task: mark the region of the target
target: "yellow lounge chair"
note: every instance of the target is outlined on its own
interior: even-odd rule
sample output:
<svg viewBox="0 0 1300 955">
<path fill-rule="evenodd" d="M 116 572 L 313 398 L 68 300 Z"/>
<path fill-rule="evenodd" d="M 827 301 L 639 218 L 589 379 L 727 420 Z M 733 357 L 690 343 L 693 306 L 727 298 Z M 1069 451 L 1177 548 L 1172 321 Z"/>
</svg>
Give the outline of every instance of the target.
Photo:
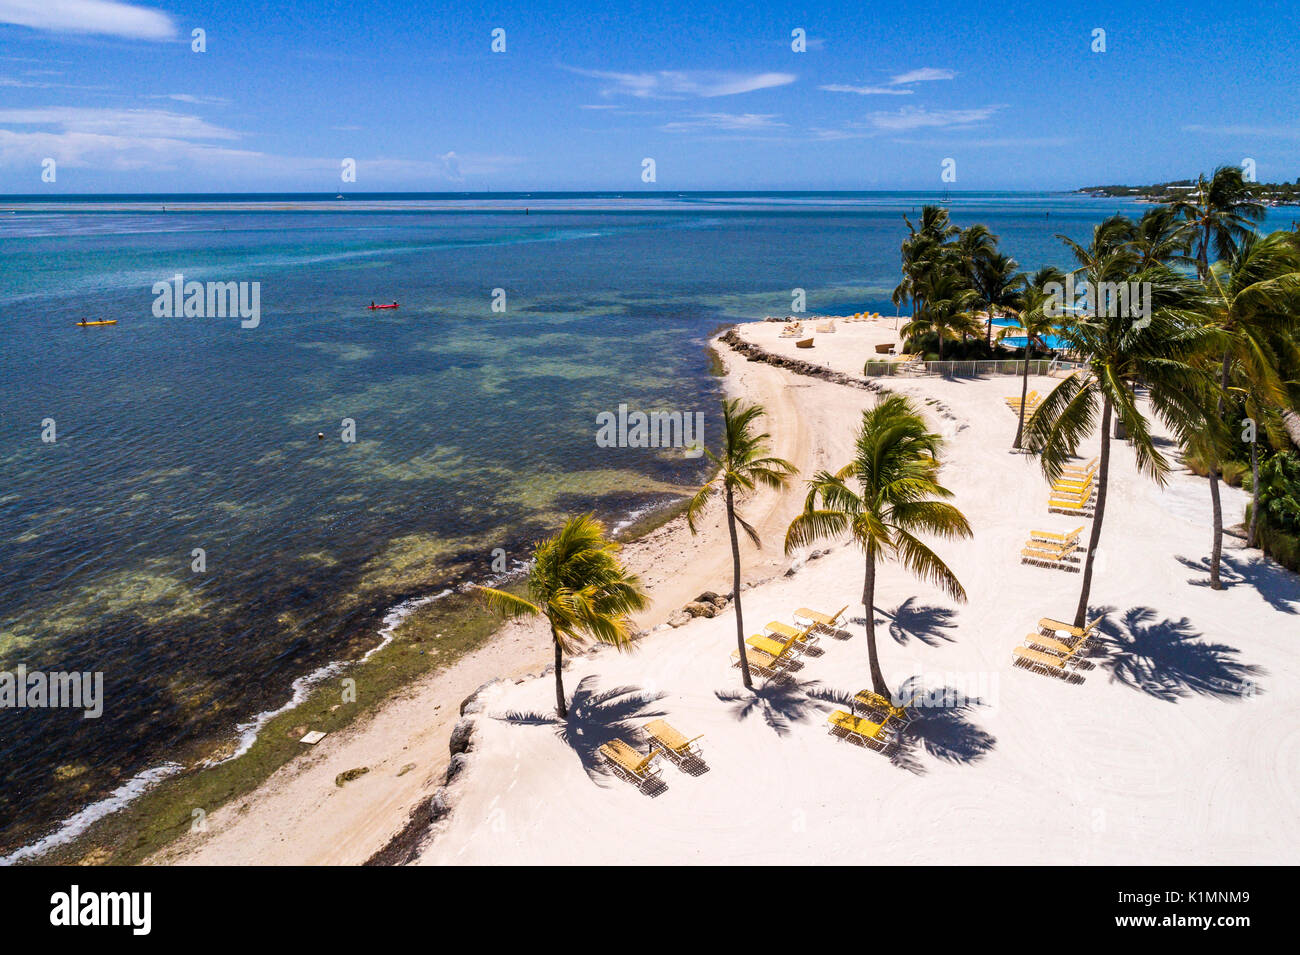
<svg viewBox="0 0 1300 955">
<path fill-rule="evenodd" d="M 893 743 L 892 734 L 888 731 L 886 723 L 877 723 L 862 717 L 857 717 L 845 710 L 838 710 L 829 716 L 830 733 L 838 738 L 856 742 L 884 753 Z"/>
<path fill-rule="evenodd" d="M 1096 465 L 1086 470 L 1063 469 L 1058 481 L 1077 483 L 1082 483 L 1095 478 L 1097 471 Z"/>
<path fill-rule="evenodd" d="M 1022 646 L 1018 646 L 1013 649 L 1013 664 L 1018 667 L 1042 674 L 1066 678 L 1068 674 L 1065 661 L 1060 656 Z"/>
<path fill-rule="evenodd" d="M 746 639 L 746 645 L 770 656 L 775 657 L 783 653 L 786 649 L 788 641 L 777 640 L 764 634 L 756 634 Z"/>
<path fill-rule="evenodd" d="M 1078 667 L 1085 666 L 1081 651 L 1083 646 L 1079 645 L 1062 652 L 1049 652 L 1024 646 L 1013 647 L 1013 662 L 1015 666 L 1041 674 L 1054 676 L 1065 679 L 1070 682 L 1082 682 L 1082 676 L 1073 670 Z"/>
<path fill-rule="evenodd" d="M 1049 497 L 1049 504 L 1062 503 L 1080 506 L 1091 503 L 1093 496 L 1092 488 L 1080 491 L 1070 490 L 1054 490 Z"/>
<path fill-rule="evenodd" d="M 1049 499 L 1048 506 L 1049 512 L 1066 514 L 1086 517 L 1091 515 L 1093 508 L 1091 491 L 1084 495 L 1054 496 Z"/>
<path fill-rule="evenodd" d="M 1064 534 L 1035 530 L 1031 530 L 1031 540 L 1063 545 L 1067 543 L 1078 543 L 1082 532 L 1087 525 L 1081 525 L 1073 531 Z"/>
<path fill-rule="evenodd" d="M 904 726 L 911 721 L 911 716 L 904 705 L 896 705 L 888 698 L 869 690 L 863 690 L 856 694 L 854 698 L 855 702 L 868 709 L 874 709 L 882 711 L 886 714 L 886 725 L 891 719 Z"/>
<path fill-rule="evenodd" d="M 1082 465 L 1067 465 L 1063 467 L 1062 474 L 1085 474 L 1096 471 L 1099 459 L 1095 455 L 1091 460 Z"/>
<path fill-rule="evenodd" d="M 1090 477 L 1085 480 L 1078 481 L 1062 479 L 1052 483 L 1051 488 L 1054 494 L 1063 495 L 1077 494 L 1081 495 L 1085 492 L 1091 494 L 1095 489 L 1095 481 Z"/>
<path fill-rule="evenodd" d="M 764 629 L 767 634 L 776 634 L 785 639 L 793 638 L 805 645 L 810 645 L 816 641 L 816 625 L 811 625 L 797 628 L 779 621 L 768 622 Z"/>
<path fill-rule="evenodd" d="M 751 648 L 745 653 L 750 671 L 764 677 L 773 677 L 791 661 L 799 642 L 794 636 L 781 643 L 763 635 L 753 635 L 745 641 Z M 736 650 L 731 653 L 733 666 L 740 666 L 740 651 Z"/>
<path fill-rule="evenodd" d="M 1073 563 L 1069 559 L 1077 548 L 1076 544 L 1068 543 L 1058 548 L 1048 547 L 1036 547 L 1028 546 L 1021 550 L 1022 563 L 1029 563 L 1039 566 L 1077 571 L 1079 568 Z"/>
<path fill-rule="evenodd" d="M 796 622 L 802 626 L 809 626 L 816 630 L 823 630 L 829 633 L 837 632 L 841 619 L 850 605 L 846 605 L 833 615 L 826 615 L 805 607 L 798 608 L 792 615 Z"/>
<path fill-rule="evenodd" d="M 1026 635 L 1024 643 L 1031 648 L 1045 650 L 1058 655 L 1070 653 L 1077 648 L 1077 643 L 1064 641 L 1039 633 L 1031 633 Z"/>
<path fill-rule="evenodd" d="M 646 754 L 641 754 L 633 747 L 621 739 L 616 738 L 599 747 L 599 752 L 611 765 L 619 775 L 630 776 L 639 785 L 657 776 L 659 772 L 658 768 L 651 765 L 660 754 L 659 750 L 653 748 Z"/>
<path fill-rule="evenodd" d="M 1046 637 L 1053 637 L 1059 640 L 1063 632 L 1072 646 L 1077 646 L 1089 640 L 1100 623 L 1105 618 L 1102 614 L 1086 623 L 1084 627 L 1079 628 L 1067 623 L 1050 618 L 1042 618 L 1038 621 L 1039 633 Z"/>
<path fill-rule="evenodd" d="M 689 739 L 663 720 L 659 719 L 646 724 L 645 729 L 655 743 L 659 745 L 667 756 L 678 760 L 699 759 L 703 756 L 695 742 L 703 737 L 700 735 Z"/>
</svg>

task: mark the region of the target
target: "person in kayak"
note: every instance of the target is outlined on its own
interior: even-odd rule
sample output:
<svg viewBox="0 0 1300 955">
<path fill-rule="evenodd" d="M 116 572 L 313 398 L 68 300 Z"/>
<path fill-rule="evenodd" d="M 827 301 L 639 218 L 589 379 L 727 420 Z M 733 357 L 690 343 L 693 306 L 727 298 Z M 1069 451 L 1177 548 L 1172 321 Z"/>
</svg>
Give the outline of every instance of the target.
<svg viewBox="0 0 1300 955">
<path fill-rule="evenodd" d="M 374 300 L 372 300 L 370 307 L 372 308 L 376 307 L 375 304 Z"/>
</svg>

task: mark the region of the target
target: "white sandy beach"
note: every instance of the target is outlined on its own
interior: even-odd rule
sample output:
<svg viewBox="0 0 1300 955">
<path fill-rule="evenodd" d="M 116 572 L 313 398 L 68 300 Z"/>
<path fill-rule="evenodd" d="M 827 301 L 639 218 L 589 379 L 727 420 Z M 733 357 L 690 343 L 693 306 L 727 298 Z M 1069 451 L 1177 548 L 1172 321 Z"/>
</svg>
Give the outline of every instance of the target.
<svg viewBox="0 0 1300 955">
<path fill-rule="evenodd" d="M 1030 530 L 1067 531 L 1081 521 L 1047 512 L 1048 489 L 1034 458 L 1009 452 L 1016 421 L 1001 399 L 1020 392 L 1018 377 L 976 380 L 886 379 L 888 388 L 914 395 L 949 442 L 942 479 L 975 529 L 974 539 L 936 544 L 971 596 L 959 606 L 889 564 L 877 578 L 877 620 L 882 666 L 893 690 L 911 679 L 932 690 L 952 687 L 978 699 L 963 707 L 923 706 L 903 747 L 891 757 L 839 741 L 827 733 L 827 715 L 869 682 L 861 617 L 862 555 L 843 543 L 815 561 L 780 553 L 785 524 L 801 504 L 802 486 L 748 504 L 767 546 L 744 554 L 746 580 L 772 579 L 742 594 L 748 633 L 805 605 L 829 612 L 853 603 L 845 639 L 825 637 L 785 686 L 756 680 L 757 694 L 745 695 L 729 655 L 735 644 L 734 610 L 648 635 L 631 654 L 607 650 L 574 659 L 564 673 L 573 708 L 567 731 L 553 720 L 553 679 L 524 677 L 550 658 L 541 628 L 513 626 L 477 653 L 279 771 L 253 795 L 209 816 L 210 832 L 178 843 L 155 862 L 359 863 L 402 827 L 407 811 L 439 784 L 458 701 L 486 679 L 506 678 L 484 691 L 467 769 L 451 784 L 454 808 L 422 850 L 423 864 L 768 862 L 1260 864 L 1300 862 L 1300 708 L 1294 640 L 1300 627 L 1300 580 L 1227 536 L 1224 592 L 1211 591 L 1201 563 L 1210 546 L 1208 483 L 1179 469 L 1163 490 L 1137 475 L 1129 447 L 1114 443 L 1110 494 L 1091 603 L 1108 611 L 1105 635 L 1082 684 L 1072 685 L 1013 667 L 1011 651 L 1044 615 L 1069 620 L 1077 603 L 1080 575 L 1020 564 L 1019 552 Z M 803 476 L 846 462 L 854 428 L 873 393 L 753 363 L 726 349 L 729 390 L 766 404 L 777 453 L 797 463 Z M 628 562 L 645 576 L 656 604 L 640 623 L 653 628 L 700 591 L 731 589 L 725 530 L 716 516 L 698 539 L 674 522 L 627 550 Z M 604 771 L 595 750 L 616 735 L 645 748 L 639 727 L 660 715 L 688 736 L 700 735 L 708 772 L 691 776 L 665 764 L 662 792 L 652 797 Z M 857 375 L 876 342 L 895 340 L 893 317 L 878 323 L 845 323 L 798 352 L 774 322 L 741 326 L 741 336 L 770 350 Z M 1239 521 L 1246 494 L 1224 488 L 1226 523 Z M 361 764 L 372 772 L 340 789 L 333 775 Z M 1035 377 L 1029 385 L 1043 393 L 1054 380 Z M 419 771 L 395 775 L 409 761 Z"/>
</svg>

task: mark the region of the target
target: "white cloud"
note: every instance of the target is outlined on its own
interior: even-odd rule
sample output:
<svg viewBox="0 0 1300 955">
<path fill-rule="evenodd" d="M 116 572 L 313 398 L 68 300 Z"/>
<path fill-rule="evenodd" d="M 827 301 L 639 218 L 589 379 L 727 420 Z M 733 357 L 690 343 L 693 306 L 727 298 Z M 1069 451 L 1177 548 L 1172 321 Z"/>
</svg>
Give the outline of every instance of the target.
<svg viewBox="0 0 1300 955">
<path fill-rule="evenodd" d="M 904 89 L 887 87 L 865 86 L 856 86 L 840 84 L 819 85 L 818 89 L 825 91 L 863 95 L 911 95 L 914 91 L 910 89 Z"/>
<path fill-rule="evenodd" d="M 146 98 L 153 99 L 166 99 L 192 105 L 227 105 L 230 101 L 226 98 L 179 93 L 172 93 L 150 96 Z"/>
<path fill-rule="evenodd" d="M 121 172 L 132 171 L 165 172 L 188 168 L 207 175 L 297 179 L 338 176 L 341 158 L 280 156 L 250 149 L 233 148 L 218 142 L 244 138 L 239 132 L 215 126 L 199 118 L 164 110 L 136 110 L 47 107 L 0 110 L 0 125 L 47 128 L 17 130 L 0 126 L 0 166 L 36 169 L 45 157 L 55 158 L 61 166 Z M 522 161 L 513 156 L 445 153 L 430 160 L 416 160 L 358 157 L 359 174 L 374 181 L 417 183 L 421 180 L 461 182 L 467 177 L 495 174 Z"/>
<path fill-rule="evenodd" d="M 939 128 L 958 129 L 969 128 L 987 120 L 1003 107 L 996 105 L 969 109 L 931 110 L 924 107 L 914 107 L 906 106 L 892 112 L 877 111 L 868 115 L 867 120 L 872 128 L 882 131 L 905 131 L 924 128 Z"/>
<path fill-rule="evenodd" d="M 781 86 L 794 82 L 797 78 L 796 74 L 774 72 L 760 73 L 744 73 L 709 71 L 661 71 L 634 73 L 625 73 L 567 68 L 572 72 L 589 77 L 608 81 L 609 85 L 602 90 L 603 95 L 624 95 L 648 99 L 708 98 L 732 95 Z"/>
<path fill-rule="evenodd" d="M 770 130 L 785 127 L 785 123 L 779 122 L 774 114 L 761 114 L 699 113 L 688 119 L 670 122 L 660 127 L 663 131 L 674 132 L 686 132 L 696 130 L 752 131 Z"/>
<path fill-rule="evenodd" d="M 68 133 L 86 133 L 122 137 L 164 138 L 187 140 L 220 139 L 238 139 L 239 133 L 207 123 L 198 117 L 164 110 L 146 109 L 109 109 L 55 106 L 48 107 L 0 109 L 0 123 L 24 126 L 53 126 Z"/>
<path fill-rule="evenodd" d="M 945 80 L 951 80 L 955 78 L 956 74 L 953 70 L 928 67 L 924 67 L 893 76 L 890 80 L 890 85 L 901 85 L 921 82 Z"/>
<path fill-rule="evenodd" d="M 160 11 L 113 0 L 0 0 L 0 22 L 54 32 L 98 34 L 150 40 L 165 40 L 176 36 L 176 27 L 169 15 Z"/>
</svg>

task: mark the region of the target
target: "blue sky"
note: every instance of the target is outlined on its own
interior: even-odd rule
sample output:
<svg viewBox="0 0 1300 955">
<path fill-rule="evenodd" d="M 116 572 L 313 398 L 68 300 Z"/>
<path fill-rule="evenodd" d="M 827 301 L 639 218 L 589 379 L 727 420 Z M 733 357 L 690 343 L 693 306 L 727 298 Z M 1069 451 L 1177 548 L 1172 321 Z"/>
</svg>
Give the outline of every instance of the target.
<svg viewBox="0 0 1300 955">
<path fill-rule="evenodd" d="M 1250 156 L 1264 181 L 1300 178 L 1300 85 L 1295 55 L 1300 9 L 1293 3 L 1090 4 L 1081 12 L 1061 12 L 1061 3 L 911 2 L 902 4 L 657 2 L 629 4 L 568 0 L 445 5 L 379 0 L 352 3 L 59 0 L 0 0 L 0 193 L 296 190 L 318 192 L 585 189 L 940 189 L 941 162 L 954 159 L 958 189 L 1067 189 L 1089 184 L 1181 178 Z M 339 174 L 345 157 L 357 160 L 357 182 L 344 185 Z M 642 159 L 655 159 L 656 183 L 641 182 Z M 191 51 L 191 30 L 205 30 L 207 52 Z M 505 29 L 506 52 L 490 52 L 494 28 Z M 1105 29 L 1106 52 L 1091 52 L 1094 29 Z M 807 52 L 791 49 L 794 29 L 806 30 Z M 42 161 L 56 160 L 56 181 L 42 182 Z"/>
</svg>

